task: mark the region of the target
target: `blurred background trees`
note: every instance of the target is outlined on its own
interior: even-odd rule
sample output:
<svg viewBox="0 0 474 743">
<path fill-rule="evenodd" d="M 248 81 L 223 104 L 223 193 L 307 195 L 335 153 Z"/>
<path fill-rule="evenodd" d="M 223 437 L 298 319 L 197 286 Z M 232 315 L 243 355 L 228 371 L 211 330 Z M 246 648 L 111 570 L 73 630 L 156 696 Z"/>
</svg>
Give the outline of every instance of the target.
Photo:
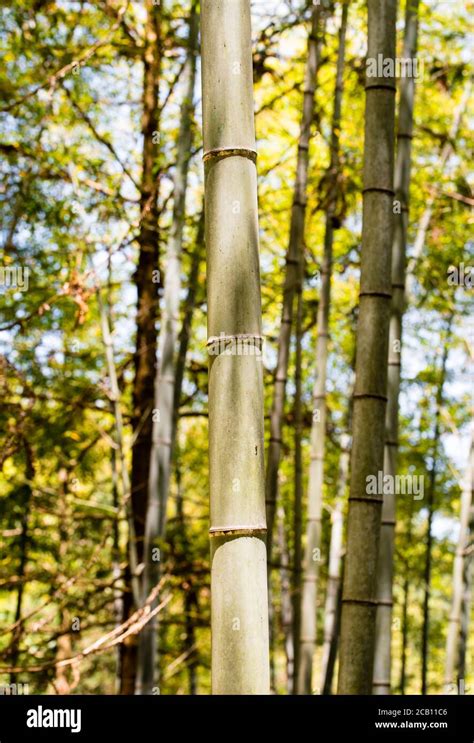
<svg viewBox="0 0 474 743">
<path fill-rule="evenodd" d="M 207 375 L 201 98 L 198 78 L 191 106 L 189 80 L 191 2 L 20 0 L 2 6 L 1 136 L 0 373 L 0 684 L 25 682 L 36 693 L 133 693 L 136 686 L 138 639 L 149 606 L 160 607 L 154 693 L 179 694 L 210 692 L 210 626 Z M 278 488 L 269 571 L 271 594 L 271 684 L 277 694 L 291 691 L 295 652 L 291 623 L 300 603 L 301 559 L 307 542 L 312 429 L 323 419 L 313 397 L 320 344 L 316 344 L 328 278 L 327 224 L 333 226 L 330 309 L 328 316 L 326 403 L 321 522 L 317 568 L 316 637 L 311 693 L 322 692 L 324 630 L 331 539 L 340 514 L 347 521 L 347 452 L 350 446 L 361 247 L 367 12 L 363 0 L 349 2 L 340 122 L 333 116 L 343 4 L 324 2 L 321 11 L 303 0 L 252 2 L 255 119 L 258 155 L 259 233 L 264 350 L 265 454 L 278 446 Z M 466 517 L 472 385 L 472 248 L 467 231 L 473 199 L 469 176 L 470 57 L 466 37 L 472 4 L 427 0 L 419 5 L 418 60 L 411 155 L 410 211 L 406 239 L 408 300 L 403 319 L 398 436 L 398 474 L 424 477 L 424 497 L 397 496 L 391 628 L 393 692 L 428 693 L 473 693 L 472 634 L 466 633 L 472 558 L 472 508 Z M 166 314 L 176 310 L 164 292 L 176 258 L 169 246 L 178 238 L 180 311 L 176 321 L 172 454 L 164 533 L 154 543 L 161 585 L 149 604 L 134 600 L 130 567 L 135 550 L 141 587 L 153 424 L 161 414 L 154 401 L 155 351 Z M 303 231 L 292 254 L 288 250 L 298 161 L 302 162 L 301 112 L 315 82 L 314 104 L 310 112 Z M 288 361 L 281 380 L 276 373 L 286 279 L 301 281 L 301 300 L 288 336 Z M 101 305 L 110 326 L 123 429 L 122 443 L 117 436 L 117 415 L 101 320 Z M 317 78 L 306 83 L 308 41 L 317 15 Z M 271 428 L 270 416 L 277 384 L 285 388 L 280 427 Z M 28 287 L 7 285 L 5 268 L 28 270 Z M 301 443 L 300 487 L 295 490 L 295 423 Z M 402 57 L 405 6 L 402 1 L 397 20 L 397 54 Z M 182 186 L 184 136 L 188 137 L 187 186 L 183 213 Z M 460 626 L 460 642 L 446 654 L 449 626 Z M 328 605 L 337 619 L 340 597 Z M 337 632 L 331 649 L 336 670 Z M 304 267 L 299 280 L 292 260 Z M 183 133 L 183 117 L 189 120 L 189 135 Z M 333 575 L 332 595 L 341 594 Z"/>
</svg>

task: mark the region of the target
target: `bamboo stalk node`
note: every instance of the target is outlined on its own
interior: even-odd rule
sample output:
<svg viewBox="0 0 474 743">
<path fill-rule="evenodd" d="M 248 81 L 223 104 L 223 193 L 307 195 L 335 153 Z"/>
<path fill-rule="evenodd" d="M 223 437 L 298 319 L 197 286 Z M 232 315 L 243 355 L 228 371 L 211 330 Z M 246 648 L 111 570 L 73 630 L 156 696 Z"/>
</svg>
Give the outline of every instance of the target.
<svg viewBox="0 0 474 743">
<path fill-rule="evenodd" d="M 354 392 L 353 395 L 353 399 L 362 399 L 366 398 L 371 399 L 377 399 L 386 402 L 388 398 L 387 397 L 387 396 L 382 394 L 376 393 L 358 393 Z"/>
<path fill-rule="evenodd" d="M 162 437 L 158 437 L 153 439 L 153 443 L 159 446 L 162 446 L 171 447 L 173 443 L 171 439 L 167 439 Z"/>
<path fill-rule="evenodd" d="M 246 525 L 236 525 L 232 526 L 223 526 L 211 527 L 209 530 L 209 537 L 234 536 L 256 536 L 267 533 L 267 529 L 266 525 L 258 525 L 254 526 Z"/>
<path fill-rule="evenodd" d="M 256 164 L 257 154 L 256 150 L 252 150 L 247 148 L 235 147 L 224 147 L 222 148 L 217 148 L 205 151 L 202 158 L 204 163 L 205 163 L 214 159 L 221 159 L 234 156 L 239 156 L 250 160 Z"/>
<path fill-rule="evenodd" d="M 385 193 L 393 197 L 395 196 L 395 191 L 392 189 L 384 187 L 374 186 L 369 186 L 362 189 L 362 193 L 365 194 L 369 192 L 384 193 Z"/>
<path fill-rule="evenodd" d="M 218 342 L 223 341 L 246 340 L 258 340 L 263 343 L 264 338 L 262 335 L 254 334 L 244 334 L 226 335 L 222 334 L 219 336 L 212 336 L 207 340 L 206 346 L 211 346 Z"/>
<path fill-rule="evenodd" d="M 246 334 L 226 335 L 222 332 L 220 336 L 214 336 L 209 338 L 206 345 L 209 356 L 217 357 L 221 355 L 242 356 L 247 357 L 254 356 L 261 359 L 264 337 L 256 334 Z"/>
<path fill-rule="evenodd" d="M 378 604 L 377 600 L 373 599 L 360 599 L 354 598 L 348 597 L 350 598 L 343 597 L 342 602 L 347 604 L 347 603 L 359 605 L 363 605 L 376 608 Z"/>
<path fill-rule="evenodd" d="M 395 84 L 393 85 L 392 85 L 388 83 L 376 83 L 372 85 L 366 84 L 365 86 L 365 90 L 366 92 L 370 90 L 388 90 L 393 92 L 396 93 L 397 89 Z"/>
<path fill-rule="evenodd" d="M 352 496 L 350 497 L 349 498 L 349 502 L 353 501 L 357 502 L 378 503 L 383 504 L 383 497 L 360 496 Z"/>
<path fill-rule="evenodd" d="M 364 291 L 359 293 L 359 297 L 370 296 L 384 298 L 389 299 L 393 298 L 391 292 L 375 291 Z"/>
</svg>

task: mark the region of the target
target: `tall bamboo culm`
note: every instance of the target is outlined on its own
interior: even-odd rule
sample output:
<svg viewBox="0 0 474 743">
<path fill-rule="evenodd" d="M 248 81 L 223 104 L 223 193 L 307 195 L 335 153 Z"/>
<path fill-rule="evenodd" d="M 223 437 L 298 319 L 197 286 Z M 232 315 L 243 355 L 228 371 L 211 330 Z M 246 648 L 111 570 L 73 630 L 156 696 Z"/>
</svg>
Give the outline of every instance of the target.
<svg viewBox="0 0 474 743">
<path fill-rule="evenodd" d="M 371 694 L 375 637 L 377 560 L 381 522 L 382 495 L 367 493 L 367 478 L 378 474 L 383 468 L 384 427 L 386 403 L 387 363 L 391 293 L 391 256 L 393 233 L 393 177 L 394 155 L 395 82 L 393 77 L 371 77 L 367 67 L 366 90 L 361 269 L 355 388 L 353 398 L 353 437 L 347 536 L 347 551 L 343 587 L 338 694 Z M 368 61 L 381 58 L 395 60 L 396 0 L 368 0 Z"/>
<path fill-rule="evenodd" d="M 270 437 L 267 462 L 265 487 L 268 531 L 268 554 L 271 561 L 273 530 L 278 491 L 278 481 L 282 444 L 282 432 L 291 337 L 294 313 L 295 297 L 299 279 L 298 274 L 304 234 L 311 126 L 314 118 L 314 102 L 321 41 L 321 25 L 324 21 L 325 5 L 313 5 L 310 31 L 308 36 L 307 57 L 304 85 L 304 95 L 298 149 L 288 248 L 287 248 L 282 311 L 278 340 L 278 351 L 274 382 L 272 405 L 270 417 Z"/>
<path fill-rule="evenodd" d="M 313 419 L 311 433 L 311 456 L 308 487 L 308 508 L 304 565 L 301 601 L 301 626 L 298 677 L 298 694 L 312 694 L 313 659 L 316 646 L 317 616 L 317 587 L 319 572 L 323 494 L 326 423 L 326 387 L 329 329 L 330 303 L 330 291 L 333 255 L 333 244 L 336 219 L 335 211 L 336 207 L 339 166 L 339 139 L 341 119 L 345 49 L 348 9 L 348 3 L 344 3 L 342 7 L 332 125 L 330 165 L 328 175 L 332 182 L 330 186 L 331 192 L 327 210 L 324 243 L 324 251 L 321 274 L 321 287 L 317 320 L 316 365 L 315 382 L 313 396 Z"/>
<path fill-rule="evenodd" d="M 470 591 L 465 589 L 465 575 L 470 573 L 468 564 L 472 557 L 469 553 L 470 543 L 473 538 L 471 530 L 474 501 L 473 493 L 474 489 L 474 429 L 471 429 L 471 440 L 468 464 L 461 499 L 460 528 L 453 568 L 453 592 L 451 609 L 449 620 L 446 650 L 445 677 L 446 693 L 449 693 L 452 684 L 460 684 L 463 677 L 461 670 L 464 665 L 462 657 L 462 644 L 461 640 L 462 628 L 463 599 L 465 595 L 469 596 Z"/>
<path fill-rule="evenodd" d="M 338 603 L 340 598 L 341 580 L 341 571 L 343 556 L 343 548 L 344 506 L 349 475 L 350 453 L 349 455 L 350 437 L 344 433 L 341 438 L 341 453 L 339 466 L 338 491 L 331 516 L 331 531 L 328 569 L 327 590 L 324 613 L 324 633 L 321 664 L 321 679 L 320 686 L 322 694 L 330 694 L 332 681 L 330 665 L 331 653 L 334 641 L 337 621 Z"/>
<path fill-rule="evenodd" d="M 264 492 L 262 343 L 258 236 L 255 134 L 254 129 L 250 0 L 203 0 L 201 4 L 203 113 L 205 179 L 205 227 L 207 259 L 209 398 L 210 517 L 211 567 L 212 693 L 217 694 L 269 694 L 269 653 L 265 505 Z"/>
<path fill-rule="evenodd" d="M 402 321 L 405 307 L 405 274 L 411 163 L 411 147 L 413 132 L 413 117 L 415 82 L 413 75 L 401 78 L 395 177 L 395 226 L 392 253 L 392 294 L 389 337 L 386 430 L 384 457 L 384 474 L 395 478 L 397 472 L 398 442 L 398 416 L 401 373 Z M 391 686 L 391 660 L 393 563 L 396 511 L 395 495 L 385 494 L 383 504 L 377 580 L 377 599 L 376 638 L 373 687 L 373 694 L 389 694 Z M 407 0 L 406 6 L 403 59 L 415 59 L 417 50 L 419 0 Z"/>
</svg>

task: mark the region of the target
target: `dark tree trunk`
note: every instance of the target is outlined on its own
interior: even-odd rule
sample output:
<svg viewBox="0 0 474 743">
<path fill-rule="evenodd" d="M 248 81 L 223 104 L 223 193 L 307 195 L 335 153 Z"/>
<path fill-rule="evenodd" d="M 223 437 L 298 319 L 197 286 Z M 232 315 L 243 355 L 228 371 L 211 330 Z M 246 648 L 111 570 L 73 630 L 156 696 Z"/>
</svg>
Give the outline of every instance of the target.
<svg viewBox="0 0 474 743">
<path fill-rule="evenodd" d="M 137 293 L 136 346 L 134 357 L 134 370 L 132 422 L 134 441 L 132 452 L 131 495 L 138 563 L 143 562 L 143 545 L 152 437 L 152 416 L 157 337 L 156 326 L 159 305 L 158 298 L 159 277 L 158 178 L 159 126 L 158 111 L 158 100 L 160 65 L 160 5 L 153 5 L 153 0 L 146 0 L 147 17 L 145 27 L 142 130 L 143 138 L 143 163 L 140 208 L 141 212 L 140 231 L 138 236 L 139 250 L 138 266 L 134 278 Z M 137 637 L 132 635 L 122 643 L 121 658 L 121 694 L 134 694 L 137 665 Z M 126 590 L 123 603 L 124 619 L 128 617 L 133 607 L 130 567 L 125 572 Z"/>
<path fill-rule="evenodd" d="M 28 523 L 30 504 L 32 492 L 31 483 L 34 476 L 34 470 L 32 452 L 28 443 L 25 438 L 24 446 L 26 461 L 25 473 L 26 477 L 26 482 L 22 488 L 21 508 L 22 510 L 21 520 L 20 549 L 20 558 L 17 575 L 18 579 L 18 588 L 14 622 L 15 626 L 11 649 L 11 662 L 12 668 L 16 666 L 18 659 L 23 630 L 22 620 L 21 622 L 23 600 L 25 585 L 25 580 L 26 566 L 28 558 Z M 16 679 L 16 674 L 12 673 L 10 677 L 10 682 L 14 683 Z"/>
</svg>

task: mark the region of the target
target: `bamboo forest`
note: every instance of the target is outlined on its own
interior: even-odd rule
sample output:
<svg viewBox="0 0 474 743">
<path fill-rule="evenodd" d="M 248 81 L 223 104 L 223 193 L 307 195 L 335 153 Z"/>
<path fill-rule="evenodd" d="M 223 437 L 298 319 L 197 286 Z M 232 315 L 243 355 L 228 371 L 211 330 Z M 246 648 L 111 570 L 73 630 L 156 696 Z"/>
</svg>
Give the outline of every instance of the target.
<svg viewBox="0 0 474 743">
<path fill-rule="evenodd" d="M 1 3 L 0 136 L 0 695 L 393 695 L 469 695 L 474 693 L 474 502 L 473 498 L 474 260 L 472 237 L 472 0 L 5 0 Z"/>
</svg>

